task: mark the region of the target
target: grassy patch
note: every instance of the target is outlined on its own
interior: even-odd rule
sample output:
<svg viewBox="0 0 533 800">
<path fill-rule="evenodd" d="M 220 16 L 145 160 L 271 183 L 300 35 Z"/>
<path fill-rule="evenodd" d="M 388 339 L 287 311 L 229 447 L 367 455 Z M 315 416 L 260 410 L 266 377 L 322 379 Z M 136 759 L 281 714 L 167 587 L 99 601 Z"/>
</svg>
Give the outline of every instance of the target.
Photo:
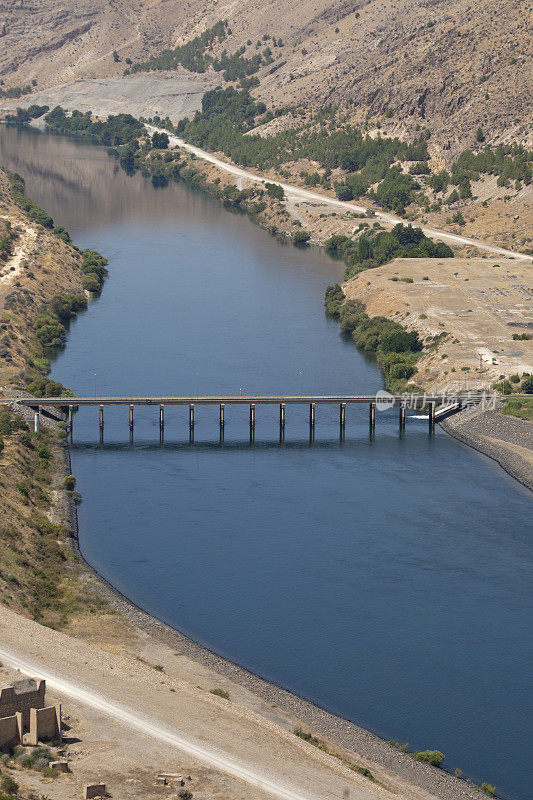
<svg viewBox="0 0 533 800">
<path fill-rule="evenodd" d="M 510 398 L 506 401 L 501 413 L 509 416 L 513 416 L 523 420 L 533 422 L 533 399 L 522 400 L 513 398 Z"/>
<path fill-rule="evenodd" d="M 229 701 L 230 700 L 230 696 L 229 692 L 226 691 L 219 688 L 216 688 L 211 690 L 210 689 L 210 693 L 217 696 Z"/>
</svg>

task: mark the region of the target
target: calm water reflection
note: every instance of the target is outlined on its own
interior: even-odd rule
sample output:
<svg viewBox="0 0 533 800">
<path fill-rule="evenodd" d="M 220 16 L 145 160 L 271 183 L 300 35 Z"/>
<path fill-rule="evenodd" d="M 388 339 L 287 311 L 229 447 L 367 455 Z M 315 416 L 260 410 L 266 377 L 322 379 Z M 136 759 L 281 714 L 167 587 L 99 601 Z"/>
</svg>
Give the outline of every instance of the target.
<svg viewBox="0 0 533 800">
<path fill-rule="evenodd" d="M 409 418 L 405 438 L 398 437 L 396 415 L 378 414 L 375 441 L 368 440 L 367 409 L 349 409 L 345 441 L 339 441 L 338 409 L 317 408 L 315 442 L 310 444 L 306 410 L 288 409 L 285 444 L 279 444 L 277 409 L 258 408 L 254 446 L 249 444 L 246 409 L 227 408 L 224 446 L 220 446 L 217 409 L 197 409 L 194 445 L 189 444 L 186 409 L 166 409 L 165 443 L 159 444 L 157 409 L 137 409 L 134 439 L 130 445 L 126 409 L 107 409 L 103 446 L 98 444 L 97 409 L 76 414 L 73 467 L 85 499 L 80 508 L 80 543 L 88 560 L 123 592 L 152 613 L 233 660 L 387 737 L 446 752 L 446 765 L 491 783 L 517 800 L 530 798 L 531 660 L 532 551 L 529 496 L 492 463 L 440 433 L 429 439 L 425 424 Z M 102 296 L 72 325 L 68 347 L 54 364 L 53 375 L 80 393 L 299 392 L 374 391 L 383 385 L 379 371 L 338 335 L 338 327 L 323 316 L 323 287 L 340 277 L 341 267 L 316 250 L 300 250 L 275 240 L 248 220 L 179 185 L 156 192 L 140 175 L 129 179 L 101 149 L 25 132 L 0 131 L 0 162 L 24 175 L 30 195 L 71 231 L 79 245 L 96 247 L 110 258 L 110 274 Z"/>
</svg>

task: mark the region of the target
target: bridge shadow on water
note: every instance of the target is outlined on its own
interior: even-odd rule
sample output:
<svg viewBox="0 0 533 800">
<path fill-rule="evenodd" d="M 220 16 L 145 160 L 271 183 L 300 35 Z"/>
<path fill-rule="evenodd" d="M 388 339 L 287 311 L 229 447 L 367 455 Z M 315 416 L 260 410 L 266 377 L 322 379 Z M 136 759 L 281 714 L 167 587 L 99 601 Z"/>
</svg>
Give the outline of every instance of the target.
<svg viewBox="0 0 533 800">
<path fill-rule="evenodd" d="M 379 446 L 380 438 L 382 443 L 389 442 L 392 437 L 401 442 L 409 438 L 404 430 L 399 430 L 394 434 L 389 430 L 385 436 L 378 436 L 373 432 L 360 433 L 359 435 L 316 436 L 311 432 L 307 438 L 287 438 L 282 434 L 278 437 L 258 438 L 253 434 L 245 438 L 230 438 L 223 435 L 213 438 L 198 440 L 193 435 L 186 439 L 167 439 L 163 436 L 156 439 L 148 439 L 144 436 L 136 439 L 132 434 L 128 440 L 111 439 L 107 441 L 102 434 L 99 439 L 78 441 L 75 437 L 69 444 L 72 450 L 77 451 L 97 450 L 101 452 L 128 453 L 134 451 L 151 452 L 164 451 L 170 453 L 201 452 L 220 451 L 233 452 L 255 450 L 259 452 L 284 449 L 293 452 L 310 450 L 327 451 L 333 452 L 337 450 L 356 449 L 362 446 Z M 436 434 L 418 429 L 415 433 L 416 439 L 433 440 Z"/>
</svg>

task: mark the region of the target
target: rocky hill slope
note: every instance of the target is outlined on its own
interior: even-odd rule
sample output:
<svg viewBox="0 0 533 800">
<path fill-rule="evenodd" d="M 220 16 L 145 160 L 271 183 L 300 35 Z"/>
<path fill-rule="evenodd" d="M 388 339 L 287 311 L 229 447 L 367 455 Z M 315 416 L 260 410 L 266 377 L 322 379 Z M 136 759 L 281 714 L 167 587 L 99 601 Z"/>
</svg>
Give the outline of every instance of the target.
<svg viewBox="0 0 533 800">
<path fill-rule="evenodd" d="M 329 103 L 338 104 L 356 119 L 374 119 L 389 133 L 412 135 L 417 126 L 430 127 L 444 155 L 471 143 L 479 124 L 486 132 L 488 142 L 513 140 L 525 143 L 530 139 L 530 108 L 527 82 L 531 40 L 526 30 L 532 7 L 527 0 L 360 0 L 296 0 L 292 2 L 243 0 L 239 3 L 167 0 L 72 0 L 67 4 L 58 0 L 0 0 L 0 74 L 5 83 L 0 89 L 26 86 L 44 88 L 81 78 L 122 75 L 127 60 L 140 61 L 187 41 L 218 21 L 228 18 L 231 28 L 226 39 L 212 48 L 215 56 L 225 48 L 230 55 L 243 46 L 248 59 L 266 45 L 271 48 L 273 60 L 259 70 L 260 86 L 254 91 L 271 107 L 305 102 L 316 107 Z"/>
</svg>

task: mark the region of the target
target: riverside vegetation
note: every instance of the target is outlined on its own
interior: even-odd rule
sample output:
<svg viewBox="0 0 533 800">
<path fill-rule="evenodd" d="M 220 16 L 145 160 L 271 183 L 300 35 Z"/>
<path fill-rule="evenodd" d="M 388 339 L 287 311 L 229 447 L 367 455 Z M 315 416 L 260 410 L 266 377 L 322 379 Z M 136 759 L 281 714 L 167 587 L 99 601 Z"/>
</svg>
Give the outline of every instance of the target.
<svg viewBox="0 0 533 800">
<path fill-rule="evenodd" d="M 386 317 L 381 316 L 371 317 L 365 312 L 361 302 L 354 300 L 346 301 L 342 287 L 338 284 L 326 287 L 325 304 L 327 315 L 339 320 L 342 332 L 351 337 L 356 345 L 366 352 L 375 355 L 377 360 L 385 375 L 387 388 L 393 392 L 403 391 L 407 380 L 416 374 L 416 363 L 421 354 L 422 346 L 416 331 L 409 331 L 402 325 Z"/>
<path fill-rule="evenodd" d="M 71 294 L 56 294 L 45 304 L 39 308 L 33 318 L 33 329 L 36 341 L 34 351 L 27 359 L 27 386 L 31 393 L 40 396 L 64 396 L 72 395 L 71 391 L 58 382 L 52 380 L 47 377 L 50 367 L 50 359 L 65 344 L 68 326 L 72 318 L 87 307 L 87 298 L 83 291 Z M 100 294 L 107 272 L 107 259 L 95 250 L 80 250 L 71 243 L 71 237 L 63 226 L 55 226 L 52 218 L 41 208 L 24 194 L 25 186 L 23 178 L 17 174 L 12 174 L 10 178 L 12 197 L 29 218 L 51 231 L 78 253 L 80 269 L 82 274 L 82 288 L 93 295 Z M 6 306 L 11 308 L 14 300 L 6 298 Z"/>
<path fill-rule="evenodd" d="M 24 417 L 8 407 L 0 407 L 0 601 L 42 623 L 55 628 L 66 628 L 73 617 L 104 610 L 104 604 L 80 582 L 81 568 L 70 546 L 72 532 L 67 524 L 55 520 L 65 516 L 67 510 L 61 504 L 61 498 L 73 501 L 78 497 L 72 480 L 65 482 L 66 469 L 63 445 L 66 425 L 60 421 L 53 426 L 43 425 L 36 434 Z M 6 381 L 17 389 L 44 396 L 73 395 L 64 386 L 47 378 L 53 353 L 63 344 L 70 319 L 88 304 L 81 283 L 96 265 L 102 279 L 103 257 L 93 251 L 77 251 L 65 230 L 54 225 L 52 218 L 24 195 L 24 183 L 18 175 L 7 176 L 0 171 L 0 193 L 3 205 L 16 217 L 23 216 L 36 229 L 35 263 L 27 264 L 20 278 L 3 297 L 4 310 L 0 317 L 1 350 L 0 357 Z M 77 286 L 77 291 L 57 293 L 58 288 Z M 15 235 L 9 245 L 17 245 Z"/>
</svg>

